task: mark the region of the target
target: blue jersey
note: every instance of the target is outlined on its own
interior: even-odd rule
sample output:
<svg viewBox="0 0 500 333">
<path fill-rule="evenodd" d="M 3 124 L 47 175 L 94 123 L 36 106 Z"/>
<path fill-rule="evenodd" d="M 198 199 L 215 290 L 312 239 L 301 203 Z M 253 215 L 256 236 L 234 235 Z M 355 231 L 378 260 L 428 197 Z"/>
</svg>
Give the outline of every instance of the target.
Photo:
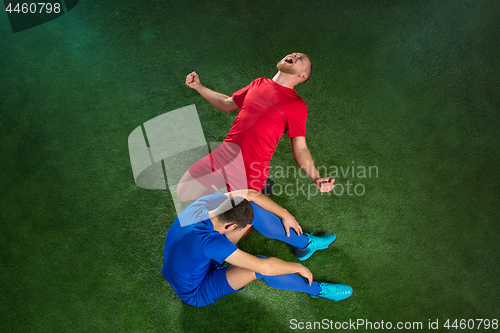
<svg viewBox="0 0 500 333">
<path fill-rule="evenodd" d="M 213 194 L 201 198 L 194 202 L 182 212 L 169 229 L 166 237 L 164 249 L 164 262 L 162 272 L 163 276 L 171 285 L 181 299 L 191 298 L 196 294 L 203 280 L 209 271 L 222 264 L 237 248 L 226 236 L 214 230 L 213 224 L 208 216 L 208 212 L 218 207 L 228 197 L 222 194 Z M 194 223 L 181 226 L 179 219 L 186 221 L 190 218 Z"/>
</svg>

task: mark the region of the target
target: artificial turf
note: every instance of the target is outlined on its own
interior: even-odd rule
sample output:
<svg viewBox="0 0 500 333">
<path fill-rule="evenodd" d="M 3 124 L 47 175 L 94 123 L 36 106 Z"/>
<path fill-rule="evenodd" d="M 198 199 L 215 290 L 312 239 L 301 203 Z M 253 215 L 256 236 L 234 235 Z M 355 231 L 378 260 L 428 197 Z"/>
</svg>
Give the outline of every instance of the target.
<svg viewBox="0 0 500 333">
<path fill-rule="evenodd" d="M 497 0 L 361 1 L 151 1 L 81 1 L 73 10 L 51 22 L 13 34 L 5 13 L 0 14 L 0 222 L 0 330 L 6 332 L 235 332 L 278 332 L 291 330 L 290 320 L 312 322 L 324 319 L 341 322 L 363 319 L 373 322 L 422 322 L 426 332 L 430 321 L 439 320 L 439 331 L 448 331 L 443 325 L 447 319 L 500 319 L 499 256 L 500 97 L 500 4 Z M 258 77 L 273 77 L 277 60 L 293 51 L 308 53 L 314 65 L 312 79 L 296 90 L 308 103 L 307 142 L 317 165 L 336 175 L 336 193 L 308 195 L 309 180 L 293 174 L 290 141 L 284 136 L 273 158 L 271 177 L 282 191 L 289 183 L 288 192 L 271 197 L 295 215 L 306 232 L 338 234 L 334 247 L 317 253 L 305 263 L 317 280 L 350 284 L 354 290 L 352 298 L 338 303 L 271 288 L 260 281 L 205 308 L 194 308 L 182 303 L 161 276 L 164 236 L 176 216 L 170 192 L 141 189 L 135 185 L 126 141 L 131 131 L 153 117 L 190 104 L 197 107 L 207 142 L 223 141 L 236 115 L 218 111 L 184 84 L 186 74 L 195 69 L 206 86 L 229 95 Z M 291 247 L 252 231 L 239 245 L 245 251 L 296 261 Z M 372 165 L 372 175 L 357 172 Z M 356 173 L 344 172 L 355 166 Z"/>
</svg>

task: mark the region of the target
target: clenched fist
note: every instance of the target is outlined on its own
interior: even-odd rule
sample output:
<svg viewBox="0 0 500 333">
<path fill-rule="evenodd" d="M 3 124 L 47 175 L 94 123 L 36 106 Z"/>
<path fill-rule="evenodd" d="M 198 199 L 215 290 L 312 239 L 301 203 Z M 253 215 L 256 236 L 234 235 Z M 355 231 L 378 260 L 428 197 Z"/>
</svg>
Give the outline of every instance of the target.
<svg viewBox="0 0 500 333">
<path fill-rule="evenodd" d="M 199 78 L 199 77 L 195 71 L 193 71 L 187 75 L 185 84 L 189 87 L 195 89 L 202 85 L 201 84 Z"/>
</svg>

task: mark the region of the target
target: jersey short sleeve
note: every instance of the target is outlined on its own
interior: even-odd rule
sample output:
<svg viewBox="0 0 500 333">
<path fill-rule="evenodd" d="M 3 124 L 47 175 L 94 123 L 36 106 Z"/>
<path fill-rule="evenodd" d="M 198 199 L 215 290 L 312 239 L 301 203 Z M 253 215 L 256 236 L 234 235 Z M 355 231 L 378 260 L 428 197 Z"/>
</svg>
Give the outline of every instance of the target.
<svg viewBox="0 0 500 333">
<path fill-rule="evenodd" d="M 298 137 L 305 137 L 306 135 L 307 108 L 306 103 L 302 101 L 297 103 L 297 105 L 291 112 L 287 113 L 287 122 L 288 136 L 289 138 Z"/>
<path fill-rule="evenodd" d="M 200 198 L 194 202 L 183 211 L 179 215 L 178 219 L 181 227 L 188 225 L 197 223 L 202 221 L 208 219 L 208 211 L 212 210 L 216 208 L 223 202 L 227 199 L 227 196 L 223 194 L 212 194 Z"/>
<path fill-rule="evenodd" d="M 241 108 L 243 106 L 243 102 L 247 94 L 249 89 L 257 83 L 257 82 L 262 79 L 257 79 L 253 81 L 250 84 L 243 88 L 235 92 L 232 96 L 233 100 L 238 107 L 239 108 Z"/>
<path fill-rule="evenodd" d="M 211 234 L 209 239 L 205 240 L 204 245 L 204 255 L 208 258 L 212 259 L 222 265 L 226 258 L 230 256 L 237 248 L 235 244 L 234 244 L 225 236 L 221 234 L 217 233 Z"/>
<path fill-rule="evenodd" d="M 211 194 L 200 198 L 192 204 L 195 206 L 200 207 L 207 211 L 216 209 L 216 208 L 226 200 L 229 198 L 224 194 L 220 194 L 214 193 L 216 194 Z"/>
</svg>

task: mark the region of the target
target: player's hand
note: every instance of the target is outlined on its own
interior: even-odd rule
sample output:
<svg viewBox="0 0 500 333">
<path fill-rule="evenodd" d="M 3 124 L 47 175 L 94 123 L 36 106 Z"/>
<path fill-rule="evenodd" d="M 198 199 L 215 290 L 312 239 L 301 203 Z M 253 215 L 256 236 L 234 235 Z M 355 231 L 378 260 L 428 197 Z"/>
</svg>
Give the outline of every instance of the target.
<svg viewBox="0 0 500 333">
<path fill-rule="evenodd" d="M 321 177 L 323 178 L 318 178 L 314 180 L 315 183 L 317 187 L 320 192 L 330 192 L 332 189 L 333 191 L 334 185 L 335 179 L 334 179 L 330 177 Z"/>
<path fill-rule="evenodd" d="M 308 268 L 302 265 L 303 264 L 297 264 L 300 266 L 299 269 L 298 274 L 299 274 L 308 280 L 310 286 L 311 284 L 312 286 L 313 279 L 313 275 Z"/>
<path fill-rule="evenodd" d="M 294 215 L 288 214 L 290 215 L 282 219 L 283 228 L 284 227 L 286 232 L 286 236 L 289 237 L 290 235 L 290 231 L 289 229 L 291 228 L 299 235 L 303 234 L 302 228 L 293 216 Z"/>
<path fill-rule="evenodd" d="M 198 88 L 201 84 L 198 74 L 194 71 L 187 75 L 185 84 L 189 87 L 194 89 Z"/>
</svg>

